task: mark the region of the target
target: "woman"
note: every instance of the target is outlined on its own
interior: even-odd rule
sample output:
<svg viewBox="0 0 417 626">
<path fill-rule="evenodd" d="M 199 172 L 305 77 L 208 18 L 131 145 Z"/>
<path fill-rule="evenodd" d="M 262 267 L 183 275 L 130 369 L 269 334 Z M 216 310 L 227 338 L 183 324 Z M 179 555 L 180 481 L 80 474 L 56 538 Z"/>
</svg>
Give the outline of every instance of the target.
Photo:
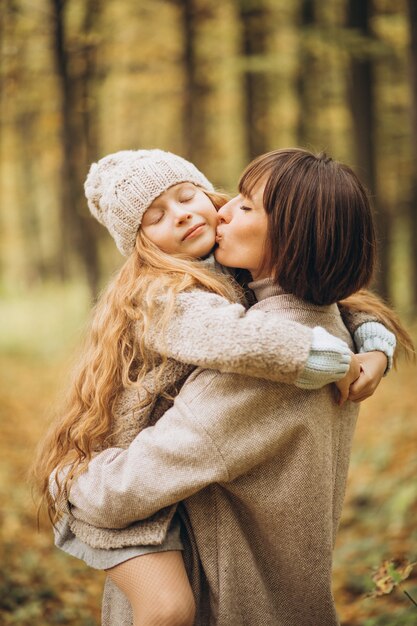
<svg viewBox="0 0 417 626">
<path fill-rule="evenodd" d="M 356 416 L 356 407 L 350 403 L 337 409 L 329 387 L 309 393 L 285 385 L 229 374 L 198 370 L 187 381 L 174 405 L 154 427 L 144 430 L 127 450 L 110 449 L 92 461 L 87 472 L 74 485 L 70 498 L 75 516 L 93 524 L 119 527 L 150 515 L 165 506 L 184 499 L 184 520 L 190 531 L 189 557 L 193 545 L 198 551 L 202 567 L 195 560 L 189 572 L 199 602 L 197 624 L 334 624 L 338 623 L 330 590 L 331 552 L 342 503 L 350 447 Z M 371 277 L 374 257 L 372 220 L 366 194 L 352 171 L 325 158 L 298 150 L 273 152 L 252 163 L 241 178 L 240 195 L 220 210 L 218 261 L 250 270 L 255 281 L 250 284 L 259 302 L 255 307 L 311 326 L 319 324 L 351 343 L 335 303 L 366 285 Z M 236 241 L 242 245 L 236 256 Z M 356 383 L 359 396 L 361 381 Z"/>
</svg>

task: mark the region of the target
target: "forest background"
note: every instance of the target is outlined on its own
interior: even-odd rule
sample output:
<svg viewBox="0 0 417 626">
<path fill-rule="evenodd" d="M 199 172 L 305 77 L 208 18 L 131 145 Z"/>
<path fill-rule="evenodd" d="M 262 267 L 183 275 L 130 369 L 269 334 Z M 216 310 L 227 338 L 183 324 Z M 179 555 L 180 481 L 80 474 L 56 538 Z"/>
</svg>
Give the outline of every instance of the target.
<svg viewBox="0 0 417 626">
<path fill-rule="evenodd" d="M 233 194 L 240 171 L 251 158 L 270 149 L 298 145 L 327 153 L 354 166 L 373 198 L 379 243 L 379 268 L 373 288 L 393 304 L 416 338 L 417 300 L 417 3 L 412 0 L 221 0 L 2 0 L 0 6 L 0 134 L 0 357 L 2 374 L 0 384 L 0 559 L 4 565 L 0 570 L 0 624 L 28 625 L 61 624 L 91 626 L 98 624 L 102 576 L 53 548 L 51 530 L 43 519 L 39 531 L 26 474 L 37 441 L 45 431 L 93 300 L 121 260 L 109 236 L 89 217 L 82 186 L 90 163 L 118 149 L 158 147 L 178 153 L 194 161 L 218 187 Z M 382 383 L 375 397 L 363 404 L 356 437 L 346 503 L 337 546 L 334 583 L 337 604 L 344 626 L 410 626 L 417 623 L 417 607 L 396 587 L 388 596 L 366 597 L 374 588 L 372 573 L 387 559 L 415 561 L 417 556 L 416 420 L 415 366 L 404 363 Z M 417 576 L 414 568 L 402 589 L 417 599 Z"/>
</svg>

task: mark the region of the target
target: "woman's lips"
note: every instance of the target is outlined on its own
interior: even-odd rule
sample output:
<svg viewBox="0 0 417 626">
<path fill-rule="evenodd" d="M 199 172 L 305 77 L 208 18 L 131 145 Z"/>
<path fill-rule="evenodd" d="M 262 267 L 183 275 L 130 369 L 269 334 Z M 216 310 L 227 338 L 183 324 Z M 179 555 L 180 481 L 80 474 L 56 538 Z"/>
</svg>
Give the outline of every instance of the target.
<svg viewBox="0 0 417 626">
<path fill-rule="evenodd" d="M 186 233 L 182 240 L 187 240 L 199 235 L 206 224 L 205 223 L 201 223 L 190 228 Z"/>
</svg>

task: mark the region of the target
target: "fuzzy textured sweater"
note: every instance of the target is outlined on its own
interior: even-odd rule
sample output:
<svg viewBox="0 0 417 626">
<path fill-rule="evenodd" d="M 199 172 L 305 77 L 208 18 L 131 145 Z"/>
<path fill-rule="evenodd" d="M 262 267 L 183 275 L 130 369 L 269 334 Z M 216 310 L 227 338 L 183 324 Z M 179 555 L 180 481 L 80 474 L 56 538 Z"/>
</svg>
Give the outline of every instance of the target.
<svg viewBox="0 0 417 626">
<path fill-rule="evenodd" d="M 338 621 L 331 590 L 332 553 L 344 495 L 351 445 L 358 409 L 357 405 L 348 402 L 342 407 L 336 406 L 330 385 L 315 391 L 304 391 L 291 385 L 199 368 L 194 371 L 183 386 L 172 407 L 156 424 L 140 433 L 128 449 L 111 448 L 92 460 L 87 471 L 73 485 L 70 495 L 74 516 L 96 526 L 120 528 L 182 500 L 181 513 L 187 531 L 184 536 L 186 564 L 197 602 L 196 626 L 337 626 Z M 319 325 L 352 345 L 351 337 L 343 323 L 337 305 L 321 307 L 308 304 L 270 285 L 267 290 L 264 283 L 257 299 L 263 298 L 251 311 L 277 321 L 298 322 L 312 327 Z M 129 604 L 115 586 L 107 582 L 103 607 L 103 626 L 126 626 L 132 624 Z M 290 383 L 307 353 L 295 326 L 284 333 L 288 341 L 286 381 Z"/>
</svg>

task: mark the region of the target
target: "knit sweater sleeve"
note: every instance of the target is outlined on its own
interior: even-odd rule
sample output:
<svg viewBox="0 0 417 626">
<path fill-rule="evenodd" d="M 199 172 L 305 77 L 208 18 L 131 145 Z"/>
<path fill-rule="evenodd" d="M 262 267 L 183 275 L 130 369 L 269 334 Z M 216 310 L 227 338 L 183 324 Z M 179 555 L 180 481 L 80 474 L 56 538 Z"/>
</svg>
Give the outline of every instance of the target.
<svg viewBox="0 0 417 626">
<path fill-rule="evenodd" d="M 359 311 L 353 311 L 345 306 L 339 305 L 340 313 L 345 324 L 354 339 L 357 352 L 361 353 L 373 351 L 379 351 L 384 353 L 387 358 L 387 368 L 385 374 L 389 372 L 392 367 L 393 357 L 396 347 L 396 336 L 383 325 L 376 315 Z"/>
<path fill-rule="evenodd" d="M 213 293 L 196 290 L 178 294 L 173 313 L 164 329 L 157 323 L 153 324 L 145 339 L 147 345 L 159 353 L 181 362 L 229 373 L 233 373 L 268 379 L 276 382 L 293 383 L 303 369 L 310 351 L 313 335 L 312 329 L 296 322 L 280 319 L 280 317 L 261 310 L 246 310 L 241 304 L 229 302 L 225 299 Z M 333 338 L 336 345 L 340 345 L 340 340 L 329 335 L 330 342 Z M 339 378 L 336 373 L 333 380 Z"/>
</svg>

